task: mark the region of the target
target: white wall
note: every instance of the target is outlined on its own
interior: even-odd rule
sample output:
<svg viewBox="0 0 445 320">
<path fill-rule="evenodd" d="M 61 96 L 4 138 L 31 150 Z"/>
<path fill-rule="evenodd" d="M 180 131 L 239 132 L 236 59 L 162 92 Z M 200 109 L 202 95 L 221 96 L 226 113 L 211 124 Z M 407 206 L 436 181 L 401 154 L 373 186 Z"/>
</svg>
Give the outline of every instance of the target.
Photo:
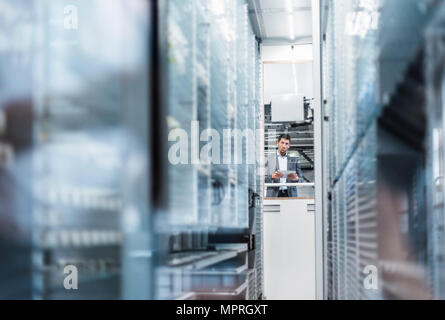
<svg viewBox="0 0 445 320">
<path fill-rule="evenodd" d="M 262 46 L 262 60 L 264 64 L 264 71 L 263 75 L 264 79 L 264 104 L 270 103 L 272 95 L 291 94 L 296 94 L 312 98 L 313 94 L 312 59 L 312 45 L 294 45 L 294 49 L 289 45 L 284 46 Z M 297 88 L 295 88 L 294 76 L 296 78 Z"/>
<path fill-rule="evenodd" d="M 271 64 L 267 63 L 264 64 L 264 103 L 269 104 L 273 95 L 297 94 L 311 99 L 313 95 L 312 62 L 307 62 L 305 63 L 296 63 L 294 67 L 295 71 L 293 71 L 293 66 L 289 63 L 275 63 Z M 297 87 L 295 90 L 294 72 L 295 72 Z"/>
<path fill-rule="evenodd" d="M 303 45 L 294 45 L 293 50 L 290 45 L 282 46 L 263 46 L 261 54 L 264 65 L 264 71 L 263 75 L 264 79 L 264 104 L 270 103 L 272 96 L 278 94 L 295 94 L 302 95 L 308 98 L 312 98 L 313 94 L 312 61 L 312 44 L 305 44 Z M 297 93 L 295 89 L 294 71 L 297 82 Z M 295 72 L 292 65 L 295 64 Z"/>
</svg>

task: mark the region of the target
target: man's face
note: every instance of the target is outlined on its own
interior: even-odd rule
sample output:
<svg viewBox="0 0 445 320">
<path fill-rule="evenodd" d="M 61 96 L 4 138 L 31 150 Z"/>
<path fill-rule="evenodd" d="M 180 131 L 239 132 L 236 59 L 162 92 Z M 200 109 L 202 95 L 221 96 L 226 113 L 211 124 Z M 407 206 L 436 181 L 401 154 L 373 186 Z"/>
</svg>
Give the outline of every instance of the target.
<svg viewBox="0 0 445 320">
<path fill-rule="evenodd" d="M 277 142 L 278 149 L 279 153 L 283 155 L 287 153 L 287 152 L 290 147 L 290 141 L 287 139 L 282 138 L 279 142 Z"/>
</svg>

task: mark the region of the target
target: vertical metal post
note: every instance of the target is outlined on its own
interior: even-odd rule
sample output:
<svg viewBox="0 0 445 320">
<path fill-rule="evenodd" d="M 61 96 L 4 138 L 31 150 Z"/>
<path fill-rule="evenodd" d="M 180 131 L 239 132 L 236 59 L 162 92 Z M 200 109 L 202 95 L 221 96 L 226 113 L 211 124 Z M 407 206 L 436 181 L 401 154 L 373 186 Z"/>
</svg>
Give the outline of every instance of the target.
<svg viewBox="0 0 445 320">
<path fill-rule="evenodd" d="M 151 299 L 158 299 L 158 294 L 157 289 L 159 280 L 156 276 L 156 270 L 166 253 L 165 245 L 159 238 L 160 235 L 156 233 L 156 226 L 159 216 L 165 215 L 167 208 L 167 196 L 168 182 L 166 178 L 168 176 L 167 165 L 168 163 L 166 147 L 164 143 L 167 139 L 168 134 L 166 120 L 168 102 L 167 81 L 167 66 L 168 38 L 167 34 L 168 30 L 167 22 L 168 0 L 150 0 L 151 5 L 152 33 L 151 62 L 151 85 L 149 89 L 152 95 L 151 97 L 150 140 L 149 144 L 151 185 L 150 192 L 151 202 L 150 227 L 153 252 L 151 273 L 152 277 L 151 286 Z"/>
<path fill-rule="evenodd" d="M 316 284 L 316 300 L 324 299 L 324 273 L 323 244 L 323 156 L 323 147 L 322 142 L 323 130 L 323 126 L 321 83 L 321 18 L 321 0 L 312 0 L 312 4 L 313 60 L 313 75 L 314 109 L 314 148 L 315 170 L 315 246 Z"/>
</svg>

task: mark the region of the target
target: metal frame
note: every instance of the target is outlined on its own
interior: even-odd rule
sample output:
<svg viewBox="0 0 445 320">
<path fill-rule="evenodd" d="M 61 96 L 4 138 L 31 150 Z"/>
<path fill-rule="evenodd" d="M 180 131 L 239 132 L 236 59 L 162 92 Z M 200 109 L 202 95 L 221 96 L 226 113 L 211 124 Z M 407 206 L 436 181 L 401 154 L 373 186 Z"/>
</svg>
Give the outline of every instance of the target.
<svg viewBox="0 0 445 320">
<path fill-rule="evenodd" d="M 257 37 L 259 38 L 263 38 L 266 36 L 263 16 L 259 13 L 262 11 L 260 2 L 257 0 L 247 0 L 249 14 L 254 32 L 255 32 Z"/>
<path fill-rule="evenodd" d="M 326 159 L 323 163 L 322 169 L 323 175 L 323 200 L 324 205 L 323 210 L 323 230 L 325 231 L 323 234 L 323 254 L 324 268 L 323 273 L 324 285 L 323 283 L 324 291 L 324 299 L 327 299 L 329 295 L 329 288 L 328 275 L 329 267 L 328 262 L 329 246 L 328 244 L 331 230 L 329 230 L 330 206 L 331 201 L 329 197 L 329 161 Z M 325 64 L 326 32 L 328 21 L 328 4 L 327 0 L 320 0 L 321 20 L 320 24 L 322 37 L 321 52 L 321 74 L 325 73 Z M 325 158 L 328 154 L 330 145 L 329 129 L 330 127 L 329 120 L 329 110 L 323 109 L 321 115 L 323 119 L 323 142 L 322 153 Z M 325 89 L 326 87 L 323 81 L 323 77 L 322 76 L 321 83 L 322 98 L 326 94 Z M 324 100 L 322 105 L 325 105 Z"/>
<path fill-rule="evenodd" d="M 323 214 L 324 210 L 323 191 L 324 187 L 323 178 L 323 126 L 323 118 L 321 101 L 322 97 L 321 90 L 322 73 L 321 64 L 321 41 L 322 37 L 321 32 L 321 0 L 312 0 L 312 15 L 313 33 L 312 37 L 313 45 L 313 85 L 314 99 L 313 103 L 314 109 L 314 146 L 315 174 L 315 238 L 316 290 L 316 299 L 320 300 L 325 298 L 324 289 L 324 257 Z"/>
<path fill-rule="evenodd" d="M 313 183 L 264 183 L 265 187 L 292 187 L 296 186 L 305 187 L 310 187 L 310 186 L 314 187 L 316 185 Z"/>
</svg>

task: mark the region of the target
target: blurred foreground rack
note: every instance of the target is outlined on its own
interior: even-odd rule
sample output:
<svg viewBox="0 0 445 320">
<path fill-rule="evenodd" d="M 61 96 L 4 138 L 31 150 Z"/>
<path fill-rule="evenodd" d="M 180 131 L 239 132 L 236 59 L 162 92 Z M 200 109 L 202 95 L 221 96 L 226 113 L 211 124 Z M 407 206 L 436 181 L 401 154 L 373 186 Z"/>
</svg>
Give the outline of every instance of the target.
<svg viewBox="0 0 445 320">
<path fill-rule="evenodd" d="M 0 224 L 0 298 L 55 299 L 192 299 L 210 298 L 257 299 L 262 297 L 262 179 L 259 168 L 263 155 L 261 138 L 248 133 L 238 141 L 236 133 L 223 140 L 223 131 L 228 129 L 255 132 L 261 125 L 260 80 L 261 76 L 259 44 L 252 31 L 246 2 L 236 0 L 150 1 L 56 0 L 7 0 L 0 3 Z M 170 154 L 179 134 L 186 132 L 186 161 L 175 162 L 175 153 Z M 230 153 L 217 159 L 211 152 L 201 152 L 209 142 L 217 139 Z M 230 161 L 238 146 L 249 149 L 250 161 Z"/>
<path fill-rule="evenodd" d="M 326 204 L 324 218 L 325 230 L 325 296 L 329 299 L 444 299 L 443 238 L 444 210 L 442 202 L 443 194 L 443 77 L 443 39 L 444 1 L 351 1 L 323 1 L 323 92 L 325 104 L 324 124 L 326 175 L 324 191 Z"/>
</svg>

